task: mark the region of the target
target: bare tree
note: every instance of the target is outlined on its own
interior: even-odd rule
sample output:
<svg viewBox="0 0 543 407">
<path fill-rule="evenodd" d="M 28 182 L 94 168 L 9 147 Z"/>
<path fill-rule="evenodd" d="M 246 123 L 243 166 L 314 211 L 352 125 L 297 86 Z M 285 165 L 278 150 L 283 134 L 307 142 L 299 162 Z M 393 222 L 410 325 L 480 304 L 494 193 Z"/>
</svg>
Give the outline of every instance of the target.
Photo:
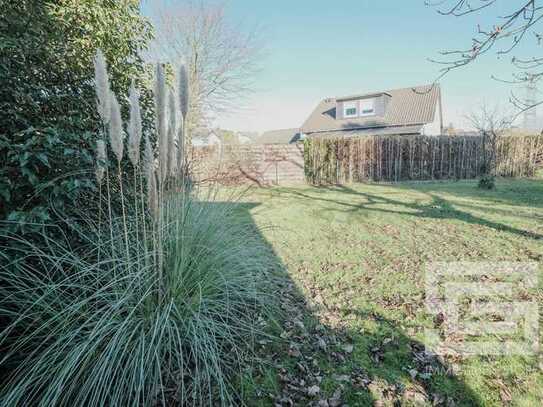
<svg viewBox="0 0 543 407">
<path fill-rule="evenodd" d="M 255 75 L 257 71 L 261 52 L 257 30 L 246 30 L 241 26 L 230 23 L 225 15 L 225 3 L 210 4 L 200 1 L 187 0 L 184 4 L 167 6 L 158 3 L 155 25 L 156 33 L 155 57 L 168 61 L 184 61 L 187 66 L 190 82 L 191 105 L 189 109 L 189 119 L 187 124 L 192 128 L 204 126 L 217 114 L 234 110 L 240 106 L 240 102 L 253 88 Z"/>
<path fill-rule="evenodd" d="M 540 45 L 543 37 L 539 31 L 542 27 L 543 17 L 543 6 L 539 0 L 506 0 L 512 9 L 509 13 L 495 16 L 495 23 L 488 27 L 484 27 L 478 24 L 475 36 L 468 47 L 454 50 L 446 50 L 441 52 L 442 59 L 432 61 L 443 65 L 438 80 L 453 70 L 467 65 L 474 62 L 481 56 L 494 51 L 498 56 L 511 55 L 511 60 L 514 70 L 511 78 L 507 79 L 494 77 L 495 79 L 511 83 L 517 83 L 535 82 L 543 76 L 543 57 L 537 56 L 520 56 L 512 55 L 519 45 L 527 39 L 533 41 Z M 438 13 L 442 15 L 458 17 L 479 13 L 492 13 L 497 4 L 497 0 L 426 0 L 426 4 L 437 8 Z M 530 102 L 518 97 L 512 93 L 510 100 L 518 109 L 517 115 L 542 103 L 543 101 Z"/>
<path fill-rule="evenodd" d="M 479 132 L 483 139 L 483 160 L 482 183 L 491 182 L 491 188 L 494 184 L 493 179 L 496 175 L 496 166 L 498 138 L 511 126 L 513 116 L 498 106 L 490 107 L 484 103 L 479 108 L 469 113 L 466 118 L 477 131 Z M 483 186 L 489 187 L 487 184 Z"/>
</svg>

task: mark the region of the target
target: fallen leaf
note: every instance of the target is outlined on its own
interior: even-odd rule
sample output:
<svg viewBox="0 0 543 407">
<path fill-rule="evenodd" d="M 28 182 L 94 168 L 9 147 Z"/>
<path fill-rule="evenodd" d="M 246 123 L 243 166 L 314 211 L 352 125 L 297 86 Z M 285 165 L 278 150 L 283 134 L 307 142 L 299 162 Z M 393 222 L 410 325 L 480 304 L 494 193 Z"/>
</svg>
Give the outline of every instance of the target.
<svg viewBox="0 0 543 407">
<path fill-rule="evenodd" d="M 319 337 L 318 344 L 319 348 L 323 350 L 326 350 L 327 346 L 326 341 L 324 339 L 320 338 Z"/>
<path fill-rule="evenodd" d="M 512 397 L 511 392 L 507 386 L 500 380 L 496 381 L 500 388 L 500 398 L 503 404 L 508 404 L 512 401 Z"/>
<path fill-rule="evenodd" d="M 407 405 L 418 405 L 422 406 L 427 405 L 427 399 L 426 395 L 414 389 L 409 389 L 404 392 L 402 399 L 402 402 Z"/>
<path fill-rule="evenodd" d="M 298 358 L 301 356 L 301 352 L 300 351 L 296 345 L 291 345 L 289 349 L 288 354 L 293 357 Z"/>
<path fill-rule="evenodd" d="M 341 389 L 336 389 L 336 390 L 333 395 L 332 398 L 329 399 L 328 403 L 330 407 L 339 407 L 341 404 Z"/>
</svg>

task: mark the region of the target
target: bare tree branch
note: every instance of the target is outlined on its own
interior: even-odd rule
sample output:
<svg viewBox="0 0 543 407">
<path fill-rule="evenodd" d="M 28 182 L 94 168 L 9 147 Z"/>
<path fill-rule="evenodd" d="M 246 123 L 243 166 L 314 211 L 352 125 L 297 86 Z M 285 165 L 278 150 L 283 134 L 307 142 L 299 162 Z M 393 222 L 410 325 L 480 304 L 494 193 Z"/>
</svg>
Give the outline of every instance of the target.
<svg viewBox="0 0 543 407">
<path fill-rule="evenodd" d="M 188 68 L 190 80 L 191 104 L 189 111 L 190 125 L 194 128 L 207 124 L 217 114 L 235 110 L 240 107 L 241 100 L 252 91 L 262 49 L 259 42 L 257 29 L 248 30 L 227 20 L 224 3 L 210 5 L 201 1 L 188 1 L 184 4 L 167 7 L 158 7 L 156 26 L 156 57 L 168 61 L 184 61 Z"/>
<path fill-rule="evenodd" d="M 498 139 L 506 130 L 510 128 L 514 120 L 514 116 L 500 108 L 498 105 L 492 107 L 484 103 L 479 108 L 469 113 L 466 118 L 481 135 L 483 138 L 483 162 L 484 160 L 483 175 L 496 176 L 496 168 L 497 146 Z"/>
<path fill-rule="evenodd" d="M 440 51 L 441 59 L 430 59 L 430 61 L 443 66 L 437 78 L 436 82 L 452 71 L 473 63 L 481 56 L 492 51 L 499 56 L 510 54 L 525 40 L 532 37 L 539 46 L 543 37 L 538 31 L 543 18 L 543 9 L 538 0 L 510 1 L 512 11 L 505 15 L 496 17 L 497 22 L 490 27 L 484 28 L 478 25 L 476 35 L 472 40 L 470 47 L 463 49 Z M 468 14 L 489 13 L 493 6 L 497 4 L 497 0 L 442 0 L 438 1 L 426 1 L 426 5 L 437 8 L 439 14 L 448 16 L 461 17 Z M 492 77 L 497 80 L 508 83 L 517 84 L 529 82 L 535 83 L 543 77 L 543 57 L 531 56 L 526 58 L 513 56 L 511 62 L 514 68 L 520 71 L 512 73 L 512 78 L 508 80 Z M 522 107 L 519 114 L 537 106 L 542 103 L 538 102 Z M 517 101 L 513 105 L 518 107 L 520 98 L 513 96 L 511 101 Z"/>
<path fill-rule="evenodd" d="M 488 132 L 488 133 L 499 134 L 511 127 L 514 115 L 506 111 L 498 105 L 491 106 L 483 102 L 478 108 L 473 110 L 465 116 L 474 128 L 481 133 Z"/>
<path fill-rule="evenodd" d="M 491 5 L 495 3 L 496 0 L 480 0 L 480 4 L 474 7 L 471 4 L 470 0 L 462 0 L 453 5 L 448 9 L 439 9 L 437 13 L 444 15 L 462 16 L 471 13 L 476 12 Z M 440 6 L 450 2 L 447 0 L 441 0 L 436 2 L 426 1 L 426 5 L 433 6 Z"/>
</svg>

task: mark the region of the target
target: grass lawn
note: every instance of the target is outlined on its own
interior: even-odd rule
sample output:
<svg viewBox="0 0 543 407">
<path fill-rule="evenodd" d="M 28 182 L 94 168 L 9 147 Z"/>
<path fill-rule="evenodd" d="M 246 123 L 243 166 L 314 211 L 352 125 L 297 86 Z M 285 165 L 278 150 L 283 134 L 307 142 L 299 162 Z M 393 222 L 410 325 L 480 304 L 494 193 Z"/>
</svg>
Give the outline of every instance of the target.
<svg viewBox="0 0 543 407">
<path fill-rule="evenodd" d="M 285 271 L 286 281 L 278 294 L 287 318 L 277 327 L 281 340 L 261 342 L 262 364 L 256 367 L 256 382 L 249 385 L 247 397 L 253 405 L 387 405 L 501 405 L 540 406 L 543 399 L 543 358 L 512 356 L 502 357 L 449 355 L 441 359 L 424 351 L 424 328 L 434 328 L 439 322 L 425 312 L 424 299 L 425 266 L 428 262 L 479 261 L 533 261 L 538 263 L 541 276 L 543 255 L 543 180 L 499 180 L 496 191 L 480 191 L 472 181 L 436 183 L 381 185 L 362 184 L 325 187 L 280 187 L 253 190 L 247 198 L 251 203 L 251 215 L 276 253 Z M 540 278 L 538 301 L 543 303 Z"/>
</svg>

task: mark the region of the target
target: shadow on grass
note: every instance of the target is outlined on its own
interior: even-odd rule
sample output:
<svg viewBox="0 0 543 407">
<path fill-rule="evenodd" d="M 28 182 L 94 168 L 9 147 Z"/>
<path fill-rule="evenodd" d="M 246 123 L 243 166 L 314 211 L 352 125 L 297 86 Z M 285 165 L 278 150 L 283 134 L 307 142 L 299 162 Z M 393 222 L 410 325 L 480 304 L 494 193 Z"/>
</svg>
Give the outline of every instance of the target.
<svg viewBox="0 0 543 407">
<path fill-rule="evenodd" d="M 431 197 L 431 202 L 423 204 L 418 202 L 406 202 L 367 192 L 359 191 L 347 186 L 323 186 L 318 188 L 323 191 L 339 192 L 347 196 L 363 198 L 364 202 L 356 203 L 323 197 L 319 193 L 310 194 L 290 189 L 281 189 L 282 194 L 290 194 L 302 199 L 315 200 L 329 203 L 340 207 L 339 211 L 346 213 L 355 213 L 359 211 L 370 211 L 411 216 L 419 218 L 432 219 L 455 219 L 470 224 L 475 224 L 499 231 L 503 231 L 520 236 L 535 239 L 542 239 L 543 235 L 533 232 L 516 228 L 505 224 L 478 217 L 455 207 L 447 200 L 435 194 L 429 189 L 416 190 L 425 193 Z M 388 205 L 402 209 L 385 208 L 381 205 Z M 337 209 L 330 207 L 325 210 L 337 211 Z M 480 197 L 474 190 L 473 196 Z M 403 185 L 399 190 L 408 188 Z"/>
<path fill-rule="evenodd" d="M 524 206 L 528 206 L 536 208 L 543 208 L 543 178 L 539 179 L 530 179 L 498 178 L 497 190 L 483 190 L 476 187 L 476 181 L 470 182 L 447 182 L 448 186 L 446 193 L 460 198 L 475 199 L 485 202 L 501 205 Z M 426 193 L 435 193 L 444 192 L 442 187 L 436 187 L 437 183 L 432 182 L 430 183 L 422 183 L 416 184 L 416 190 Z M 415 185 L 409 183 L 400 183 L 392 185 L 395 188 L 407 190 L 412 189 Z"/>
<path fill-rule="evenodd" d="M 305 297 L 295 283 L 285 266 L 252 219 L 251 210 L 257 207 L 256 203 L 239 203 L 236 211 L 241 221 L 250 222 L 274 257 L 273 264 L 278 277 L 277 292 L 273 293 L 278 300 L 281 309 L 276 318 L 268 322 L 268 328 L 273 337 L 258 342 L 258 363 L 247 369 L 248 373 L 241 383 L 243 402 L 253 406 L 338 406 L 346 403 L 351 406 L 382 405 L 412 405 L 427 403 L 435 405 L 478 406 L 482 404 L 477 395 L 459 378 L 445 361 L 426 351 L 423 344 L 412 339 L 395 323 L 374 312 L 359 308 L 347 308 L 327 307 L 325 299 Z"/>
</svg>

